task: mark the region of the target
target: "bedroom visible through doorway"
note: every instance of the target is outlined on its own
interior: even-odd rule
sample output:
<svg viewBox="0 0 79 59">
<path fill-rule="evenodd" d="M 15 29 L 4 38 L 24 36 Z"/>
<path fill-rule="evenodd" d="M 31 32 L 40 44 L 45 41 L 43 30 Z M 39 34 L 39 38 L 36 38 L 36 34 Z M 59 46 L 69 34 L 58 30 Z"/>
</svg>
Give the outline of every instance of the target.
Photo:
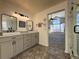
<svg viewBox="0 0 79 59">
<path fill-rule="evenodd" d="M 65 10 L 60 10 L 62 11 L 53 12 L 55 13 L 48 14 L 48 30 L 49 34 L 48 32 L 49 38 L 48 42 L 49 40 L 49 50 L 50 54 L 54 55 L 55 56 L 56 56 L 60 59 L 62 56 L 63 58 L 64 59 L 65 59 L 65 52 L 64 54 L 65 48 Z M 57 55 L 58 55 L 59 56 L 57 56 Z"/>
</svg>

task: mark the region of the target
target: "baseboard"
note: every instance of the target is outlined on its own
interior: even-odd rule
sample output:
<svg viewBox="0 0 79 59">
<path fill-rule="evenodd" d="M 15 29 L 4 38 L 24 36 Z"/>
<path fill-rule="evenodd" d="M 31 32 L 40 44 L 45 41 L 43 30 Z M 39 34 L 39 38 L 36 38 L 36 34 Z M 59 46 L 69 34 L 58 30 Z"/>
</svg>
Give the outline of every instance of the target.
<svg viewBox="0 0 79 59">
<path fill-rule="evenodd" d="M 48 44 L 43 44 L 39 43 L 39 45 L 46 46 L 48 47 Z"/>
<path fill-rule="evenodd" d="M 64 50 L 66 51 L 64 52 L 69 54 L 69 51 L 68 50 Z"/>
</svg>

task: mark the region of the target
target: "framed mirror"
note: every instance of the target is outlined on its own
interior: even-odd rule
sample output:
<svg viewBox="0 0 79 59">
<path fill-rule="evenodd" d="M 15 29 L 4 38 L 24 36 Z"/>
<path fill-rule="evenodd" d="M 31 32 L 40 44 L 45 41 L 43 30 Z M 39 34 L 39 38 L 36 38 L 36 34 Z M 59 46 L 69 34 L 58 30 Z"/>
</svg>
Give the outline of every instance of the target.
<svg viewBox="0 0 79 59">
<path fill-rule="evenodd" d="M 33 29 L 33 21 L 31 20 L 27 20 L 26 23 L 26 27 L 28 31 L 32 31 Z"/>
<path fill-rule="evenodd" d="M 74 28 L 74 32 L 78 34 L 79 34 L 79 25 L 75 25 Z"/>
<path fill-rule="evenodd" d="M 1 15 L 2 21 L 2 31 L 5 32 L 15 32 L 17 29 L 17 18 L 13 16 L 7 14 L 3 14 Z"/>
</svg>

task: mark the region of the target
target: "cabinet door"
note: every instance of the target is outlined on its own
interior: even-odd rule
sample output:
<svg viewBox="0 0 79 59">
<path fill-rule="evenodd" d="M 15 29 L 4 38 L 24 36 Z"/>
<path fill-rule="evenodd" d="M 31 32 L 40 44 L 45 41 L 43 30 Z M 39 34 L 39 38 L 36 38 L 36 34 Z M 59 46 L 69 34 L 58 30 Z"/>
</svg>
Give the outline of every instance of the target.
<svg viewBox="0 0 79 59">
<path fill-rule="evenodd" d="M 24 41 L 23 46 L 24 50 L 25 50 L 33 46 L 34 46 L 34 45 L 39 43 L 39 33 L 32 33 L 24 35 Z"/>
<path fill-rule="evenodd" d="M 36 43 L 39 44 L 39 33 L 36 33 L 35 38 Z"/>
<path fill-rule="evenodd" d="M 24 37 L 23 49 L 25 50 L 29 48 L 30 48 L 32 43 L 31 42 L 31 37 L 26 38 L 28 37 Z"/>
<path fill-rule="evenodd" d="M 39 44 L 39 33 L 35 33 L 35 44 Z"/>
<path fill-rule="evenodd" d="M 12 41 L 6 41 L 8 42 L 1 43 L 0 47 L 1 51 L 1 59 L 10 59 L 13 55 L 13 50 Z"/>
<path fill-rule="evenodd" d="M 37 32 L 38 33 L 33 33 L 31 34 L 32 46 L 39 43 L 39 33 Z"/>
<path fill-rule="evenodd" d="M 36 41 L 35 43 L 35 33 L 32 33 L 31 36 L 31 44 L 32 46 L 35 45 Z"/>
<path fill-rule="evenodd" d="M 23 50 L 23 36 L 18 36 L 14 39 L 16 42 L 15 46 L 14 44 L 15 55 L 16 55 L 22 52 Z"/>
</svg>

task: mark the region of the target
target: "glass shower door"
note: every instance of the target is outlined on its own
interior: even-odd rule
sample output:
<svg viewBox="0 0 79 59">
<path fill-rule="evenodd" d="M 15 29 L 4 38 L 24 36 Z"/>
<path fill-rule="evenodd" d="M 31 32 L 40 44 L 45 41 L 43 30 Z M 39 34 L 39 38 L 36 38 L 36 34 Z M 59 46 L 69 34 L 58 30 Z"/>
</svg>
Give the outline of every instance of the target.
<svg viewBox="0 0 79 59">
<path fill-rule="evenodd" d="M 73 41 L 73 48 L 74 56 L 79 58 L 79 34 L 74 32 L 73 30 L 74 34 L 73 32 L 74 36 Z M 79 6 L 75 4 L 73 6 L 73 26 L 78 25 L 79 25 Z"/>
</svg>

